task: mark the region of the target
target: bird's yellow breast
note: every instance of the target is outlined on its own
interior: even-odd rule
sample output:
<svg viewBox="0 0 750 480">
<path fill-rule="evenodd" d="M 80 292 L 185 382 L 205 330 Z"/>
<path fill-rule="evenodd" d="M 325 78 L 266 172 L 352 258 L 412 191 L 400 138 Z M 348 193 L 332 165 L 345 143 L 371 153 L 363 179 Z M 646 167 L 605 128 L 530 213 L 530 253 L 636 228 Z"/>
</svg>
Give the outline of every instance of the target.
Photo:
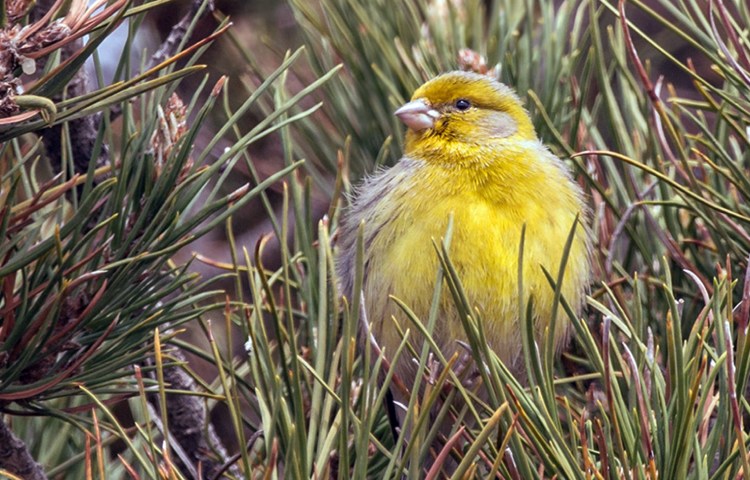
<svg viewBox="0 0 750 480">
<path fill-rule="evenodd" d="M 422 170 L 400 180 L 399 187 L 386 195 L 380 203 L 383 216 L 390 219 L 373 236 L 368 255 L 371 262 L 365 288 L 366 304 L 373 318 L 396 318 L 403 323 L 405 319 L 393 302 L 384 301 L 388 294 L 400 298 L 425 322 L 428 316 L 438 269 L 438 259 L 433 242 L 439 244 L 452 220 L 452 236 L 448 251 L 469 300 L 481 315 L 489 345 L 507 363 L 519 359 L 520 341 L 518 283 L 518 264 L 522 227 L 526 226 L 523 260 L 523 289 L 525 298 L 533 297 L 538 333 L 549 323 L 553 302 L 553 291 L 544 275 L 542 266 L 556 278 L 567 237 L 582 207 L 575 186 L 557 165 L 551 165 L 549 170 L 526 176 L 523 192 L 518 185 L 498 185 L 513 190 L 515 196 L 524 195 L 521 202 L 508 202 L 507 197 L 493 192 L 492 187 L 469 179 L 467 175 L 460 176 L 469 184 L 457 184 L 450 171 L 426 164 Z M 570 255 L 563 284 L 563 294 L 572 304 L 579 305 L 588 277 L 586 234 L 579 225 Z M 447 356 L 459 348 L 455 340 L 465 339 L 461 323 L 456 315 L 449 293 L 446 289 L 442 295 L 440 317 L 434 337 Z M 376 335 L 388 350 L 393 352 L 401 340 L 391 320 L 384 320 L 375 325 Z M 557 331 L 558 344 L 565 336 L 565 327 Z M 409 209 L 398 209 L 403 204 L 409 205 Z"/>
</svg>

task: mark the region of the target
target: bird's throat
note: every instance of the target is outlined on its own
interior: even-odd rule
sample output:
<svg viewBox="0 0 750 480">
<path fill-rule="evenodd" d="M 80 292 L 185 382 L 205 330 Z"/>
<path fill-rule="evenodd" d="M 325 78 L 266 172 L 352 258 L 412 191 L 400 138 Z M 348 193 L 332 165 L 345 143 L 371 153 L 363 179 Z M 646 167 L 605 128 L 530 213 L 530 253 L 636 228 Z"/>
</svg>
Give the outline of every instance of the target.
<svg viewBox="0 0 750 480">
<path fill-rule="evenodd" d="M 566 180 L 565 175 L 559 166 L 540 160 L 540 152 L 532 147 L 542 146 L 535 142 L 531 147 L 508 144 L 499 149 L 497 145 L 478 145 L 455 142 L 448 144 L 430 145 L 430 140 L 426 139 L 412 152 L 407 151 L 407 156 L 423 164 L 424 181 L 429 183 L 446 193 L 461 194 L 476 194 L 494 202 L 511 203 L 538 196 L 539 192 L 552 188 L 560 182 Z"/>
</svg>

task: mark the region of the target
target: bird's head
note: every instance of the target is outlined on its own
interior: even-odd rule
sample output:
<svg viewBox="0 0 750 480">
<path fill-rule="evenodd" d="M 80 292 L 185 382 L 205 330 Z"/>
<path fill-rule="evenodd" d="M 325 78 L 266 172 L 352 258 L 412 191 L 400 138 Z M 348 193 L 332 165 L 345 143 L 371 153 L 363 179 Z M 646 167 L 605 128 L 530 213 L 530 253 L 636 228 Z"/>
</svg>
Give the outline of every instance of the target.
<svg viewBox="0 0 750 480">
<path fill-rule="evenodd" d="M 488 76 L 467 72 L 457 71 L 441 75 L 429 81 L 417 89 L 409 102 L 394 112 L 408 127 L 405 147 L 407 154 L 450 148 L 480 148 L 490 144 L 537 139 L 532 123 L 520 100 L 512 89 Z"/>
</svg>

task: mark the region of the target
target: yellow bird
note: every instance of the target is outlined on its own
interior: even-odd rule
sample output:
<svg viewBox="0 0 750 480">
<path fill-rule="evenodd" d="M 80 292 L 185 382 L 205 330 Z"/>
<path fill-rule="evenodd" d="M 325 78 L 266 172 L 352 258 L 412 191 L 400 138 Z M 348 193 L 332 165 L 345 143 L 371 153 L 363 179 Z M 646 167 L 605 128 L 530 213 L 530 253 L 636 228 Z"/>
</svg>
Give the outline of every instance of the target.
<svg viewBox="0 0 750 480">
<path fill-rule="evenodd" d="M 565 165 L 538 140 L 529 116 L 512 89 L 488 76 L 465 72 L 451 72 L 439 76 L 417 89 L 411 100 L 394 113 L 407 127 L 403 158 L 394 166 L 368 177 L 357 189 L 339 224 L 337 272 L 343 293 L 350 298 L 361 293 L 353 290 L 358 225 L 364 222 L 364 305 L 372 334 L 387 354 L 393 354 L 401 341 L 394 319 L 405 329 L 413 326 L 389 295 L 403 300 L 425 323 L 428 319 L 439 262 L 432 242 L 444 236 L 451 217 L 454 229 L 448 252 L 471 304 L 480 312 L 489 347 L 519 376 L 524 377 L 518 307 L 518 260 L 522 227 L 526 227 L 522 274 L 525 299 L 532 297 L 537 340 L 552 316 L 554 292 L 542 271 L 542 266 L 556 278 L 565 244 L 577 218 L 584 222 L 588 214 L 580 187 L 575 183 Z M 578 224 L 561 290 L 570 304 L 580 309 L 590 277 L 590 244 L 586 229 Z M 433 336 L 446 358 L 465 351 L 458 342 L 467 339 L 447 288 L 441 297 L 440 311 Z M 408 382 L 413 381 L 417 366 L 404 354 L 395 366 L 397 375 Z M 558 350 L 566 343 L 568 326 L 561 313 L 554 342 Z"/>
</svg>

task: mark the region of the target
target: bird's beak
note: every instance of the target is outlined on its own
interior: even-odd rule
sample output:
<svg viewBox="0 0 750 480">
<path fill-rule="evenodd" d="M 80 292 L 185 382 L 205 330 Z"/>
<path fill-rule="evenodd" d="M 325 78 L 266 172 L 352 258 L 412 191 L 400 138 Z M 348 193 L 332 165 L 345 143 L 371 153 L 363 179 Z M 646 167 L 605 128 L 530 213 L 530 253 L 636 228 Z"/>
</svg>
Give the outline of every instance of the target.
<svg viewBox="0 0 750 480">
<path fill-rule="evenodd" d="M 418 131 L 433 128 L 437 119 L 441 115 L 438 111 L 432 108 L 430 104 L 424 99 L 420 98 L 409 102 L 405 104 L 393 113 L 411 130 Z"/>
</svg>

